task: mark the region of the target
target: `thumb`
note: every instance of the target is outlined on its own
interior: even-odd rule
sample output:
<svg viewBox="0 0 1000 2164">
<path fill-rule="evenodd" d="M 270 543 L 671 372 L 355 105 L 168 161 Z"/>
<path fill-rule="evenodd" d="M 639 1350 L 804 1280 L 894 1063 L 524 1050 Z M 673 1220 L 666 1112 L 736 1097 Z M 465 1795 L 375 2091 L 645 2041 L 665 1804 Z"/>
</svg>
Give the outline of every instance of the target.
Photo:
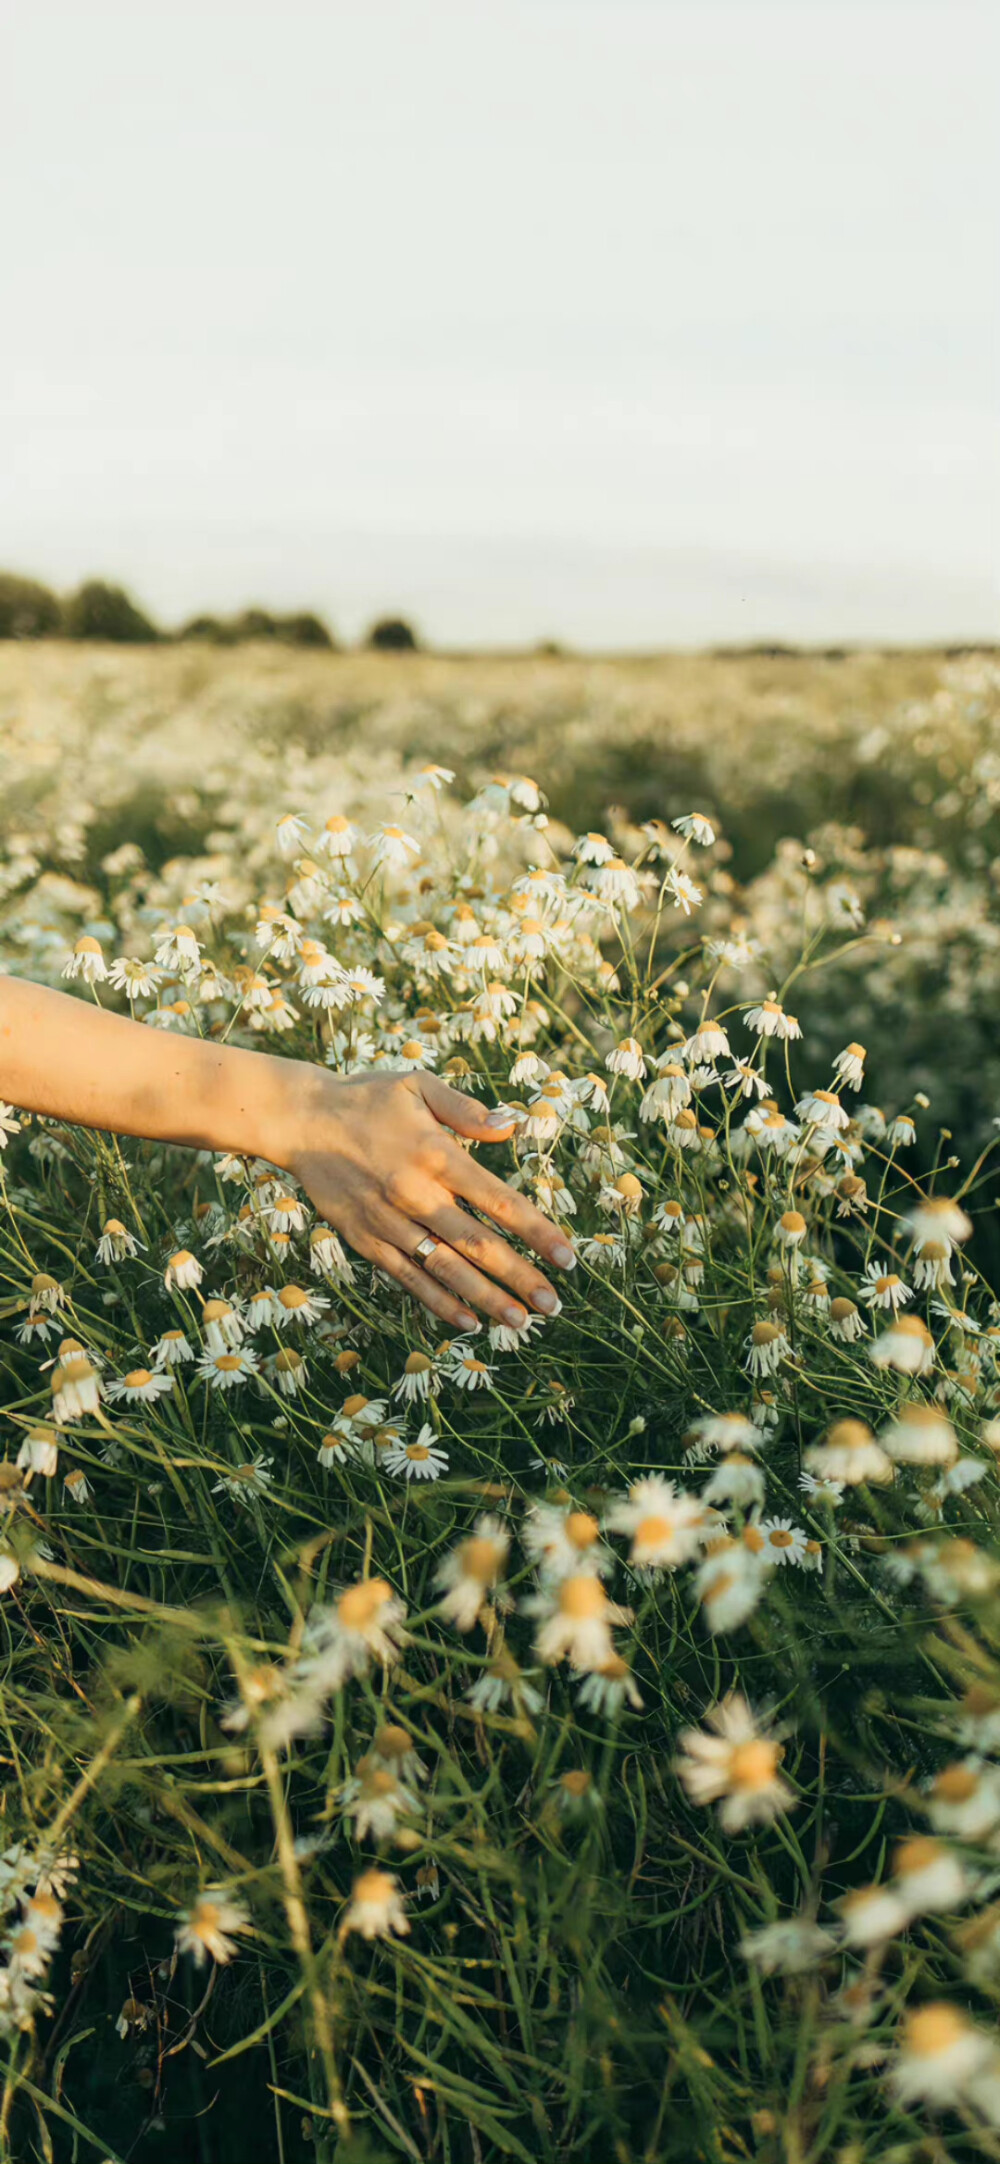
<svg viewBox="0 0 1000 2164">
<path fill-rule="evenodd" d="M 505 1106 L 494 1110 L 467 1096 L 431 1073 L 423 1072 L 416 1077 L 423 1099 L 436 1119 L 460 1136 L 476 1141 L 495 1142 L 507 1139 L 516 1124 L 516 1115 Z"/>
</svg>

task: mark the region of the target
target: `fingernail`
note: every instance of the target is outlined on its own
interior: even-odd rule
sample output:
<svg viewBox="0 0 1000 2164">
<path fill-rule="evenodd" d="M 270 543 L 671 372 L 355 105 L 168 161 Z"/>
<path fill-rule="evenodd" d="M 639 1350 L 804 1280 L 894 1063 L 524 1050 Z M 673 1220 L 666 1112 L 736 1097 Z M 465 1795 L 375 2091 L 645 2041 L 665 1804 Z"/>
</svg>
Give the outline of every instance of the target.
<svg viewBox="0 0 1000 2164">
<path fill-rule="evenodd" d="M 488 1128 L 504 1128 L 513 1125 L 513 1120 L 511 1114 L 502 1108 L 496 1108 L 488 1113 L 485 1124 Z"/>
<path fill-rule="evenodd" d="M 481 1327 L 479 1317 L 468 1311 L 461 1311 L 459 1317 L 462 1328 L 467 1331 L 478 1331 Z"/>
<path fill-rule="evenodd" d="M 567 1270 L 574 1268 L 577 1260 L 574 1249 L 567 1244 L 561 1243 L 552 1248 L 552 1259 L 556 1265 Z"/>
<path fill-rule="evenodd" d="M 562 1304 L 556 1292 L 549 1288 L 542 1288 L 532 1293 L 532 1305 L 537 1309 L 548 1314 L 553 1314 L 559 1312 Z"/>
<path fill-rule="evenodd" d="M 527 1318 L 524 1310 L 520 1307 L 508 1304 L 503 1311 L 503 1320 L 510 1327 L 518 1329 L 522 1327 Z"/>
</svg>

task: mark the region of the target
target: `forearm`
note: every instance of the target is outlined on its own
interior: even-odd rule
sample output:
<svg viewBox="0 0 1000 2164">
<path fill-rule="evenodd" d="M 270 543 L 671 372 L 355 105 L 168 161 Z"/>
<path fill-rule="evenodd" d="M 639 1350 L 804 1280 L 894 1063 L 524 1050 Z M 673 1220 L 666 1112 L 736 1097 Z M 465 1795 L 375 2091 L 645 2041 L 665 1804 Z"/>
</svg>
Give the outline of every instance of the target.
<svg viewBox="0 0 1000 2164">
<path fill-rule="evenodd" d="M 0 1095 L 17 1107 L 86 1126 L 199 1148 L 234 1150 L 286 1162 L 307 1090 L 321 1091 L 331 1078 L 303 1064 L 181 1035 L 167 1034 L 24 980 L 0 976 Z"/>
</svg>

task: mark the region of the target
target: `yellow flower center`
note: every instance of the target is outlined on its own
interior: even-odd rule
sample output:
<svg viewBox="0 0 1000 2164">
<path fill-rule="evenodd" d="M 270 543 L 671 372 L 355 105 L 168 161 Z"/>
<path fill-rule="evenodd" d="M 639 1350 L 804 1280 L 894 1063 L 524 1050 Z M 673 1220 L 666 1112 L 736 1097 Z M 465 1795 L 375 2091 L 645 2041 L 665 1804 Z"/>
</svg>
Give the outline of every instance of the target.
<svg viewBox="0 0 1000 2164">
<path fill-rule="evenodd" d="M 347 1629 L 359 1629 L 372 1622 L 383 1604 L 391 1598 L 390 1588 L 385 1581 L 377 1578 L 362 1582 L 348 1589 L 338 1600 L 337 1609 L 339 1619 Z"/>
<path fill-rule="evenodd" d="M 919 2057 L 933 2057 L 946 2051 L 965 2037 L 968 2032 L 968 2024 L 958 2010 L 946 2002 L 930 2002 L 906 2016 L 905 2027 L 906 2043 L 910 2052 Z"/>
<path fill-rule="evenodd" d="M 461 1544 L 459 1552 L 463 1574 L 483 1585 L 494 1583 L 500 1566 L 501 1556 L 498 1543 L 486 1536 L 474 1536 Z"/>
<path fill-rule="evenodd" d="M 735 1788 L 753 1791 L 764 1789 L 773 1781 L 777 1766 L 783 1754 L 781 1745 L 762 1738 L 757 1738 L 734 1748 L 730 1762 L 730 1783 Z"/>
<path fill-rule="evenodd" d="M 588 1575 L 576 1575 L 564 1581 L 559 1594 L 559 1608 L 563 1615 L 575 1621 L 595 1619 L 603 1614 L 607 1603 L 603 1588 L 597 1579 Z"/>
</svg>

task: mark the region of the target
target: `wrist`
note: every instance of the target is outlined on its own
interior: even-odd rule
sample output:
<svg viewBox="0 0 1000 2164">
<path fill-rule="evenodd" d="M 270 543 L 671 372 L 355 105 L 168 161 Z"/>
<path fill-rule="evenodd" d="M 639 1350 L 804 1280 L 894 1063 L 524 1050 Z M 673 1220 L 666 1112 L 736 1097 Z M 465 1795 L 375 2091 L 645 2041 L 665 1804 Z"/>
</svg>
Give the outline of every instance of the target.
<svg viewBox="0 0 1000 2164">
<path fill-rule="evenodd" d="M 274 1059 L 271 1063 L 275 1071 L 271 1101 L 255 1153 L 294 1175 L 302 1158 L 323 1146 L 323 1138 L 332 1139 L 331 1130 L 337 1116 L 336 1100 L 340 1086 L 336 1078 L 325 1069 L 307 1061 Z"/>
</svg>

